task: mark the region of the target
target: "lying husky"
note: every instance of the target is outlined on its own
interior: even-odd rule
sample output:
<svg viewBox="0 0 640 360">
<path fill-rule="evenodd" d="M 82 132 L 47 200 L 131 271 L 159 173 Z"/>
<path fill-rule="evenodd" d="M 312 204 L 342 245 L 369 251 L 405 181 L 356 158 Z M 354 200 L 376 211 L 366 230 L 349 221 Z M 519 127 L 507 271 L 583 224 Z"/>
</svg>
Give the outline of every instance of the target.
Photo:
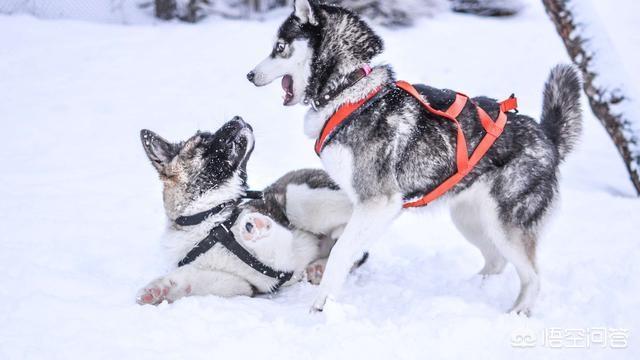
<svg viewBox="0 0 640 360">
<path fill-rule="evenodd" d="M 457 142 L 460 135 L 451 121 L 425 109 L 425 101 L 442 111 L 454 104 L 455 92 L 419 85 L 415 96 L 399 87 L 389 66 L 369 67 L 368 63 L 383 50 L 383 42 L 358 16 L 340 7 L 319 4 L 309 0 L 295 0 L 293 12 L 279 28 L 277 39 L 269 56 L 246 76 L 257 86 L 263 86 L 282 76 L 285 106 L 303 102 L 312 106 L 305 117 L 305 134 L 317 140 L 331 117 L 346 104 L 364 102 L 362 106 L 345 119 L 316 150 L 330 176 L 347 194 L 354 205 L 353 215 L 331 254 L 313 308 L 321 311 L 328 296 L 334 296 L 341 287 L 353 260 L 369 246 L 400 213 L 404 203 L 429 193 L 456 173 Z M 482 159 L 444 197 L 450 199 L 452 220 L 467 239 L 479 248 L 485 259 L 485 266 L 479 273 L 486 275 L 501 273 L 509 261 L 515 266 L 521 282 L 521 289 L 512 311 L 529 314 L 539 291 L 540 283 L 535 260 L 539 231 L 557 196 L 558 166 L 571 149 L 581 130 L 580 81 L 575 69 L 559 65 L 551 73 L 545 89 L 541 122 L 537 123 L 529 117 L 500 109 L 506 120 L 504 131 Z M 481 97 L 468 100 L 457 117 L 470 150 L 475 149 L 485 134 L 476 103 L 495 119 L 499 106 L 494 100 Z"/>
<path fill-rule="evenodd" d="M 335 239 L 340 233 L 351 213 L 351 203 L 323 170 L 300 170 L 287 174 L 265 190 L 263 199 L 255 199 L 240 205 L 240 200 L 247 196 L 246 165 L 254 146 L 252 128 L 237 116 L 214 133 L 199 132 L 187 141 L 175 144 L 167 141 L 149 130 L 142 130 L 141 138 L 146 154 L 158 172 L 163 183 L 164 208 L 170 223 L 167 236 L 177 268 L 167 275 L 154 280 L 140 291 L 137 301 L 142 304 L 158 304 L 165 300 L 173 301 L 188 295 L 208 295 L 231 296 L 273 292 L 283 285 L 289 285 L 301 279 L 310 263 L 309 273 L 311 282 L 319 282 L 318 265 L 322 265 Z"/>
</svg>

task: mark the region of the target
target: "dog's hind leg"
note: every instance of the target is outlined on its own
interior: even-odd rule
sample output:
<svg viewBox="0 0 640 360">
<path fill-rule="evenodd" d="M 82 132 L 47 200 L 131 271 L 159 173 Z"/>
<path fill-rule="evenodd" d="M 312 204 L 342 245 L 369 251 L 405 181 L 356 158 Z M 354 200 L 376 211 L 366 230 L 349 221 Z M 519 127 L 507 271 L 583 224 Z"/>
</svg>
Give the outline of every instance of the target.
<svg viewBox="0 0 640 360">
<path fill-rule="evenodd" d="M 151 304 L 156 305 L 161 303 L 165 300 L 172 302 L 186 296 L 199 295 L 214 295 L 226 297 L 241 295 L 245 295 L 249 296 L 253 295 L 253 290 L 250 284 L 244 280 L 234 275 L 229 273 L 211 270 L 202 270 L 197 268 L 192 265 L 187 265 L 177 269 L 165 276 L 159 278 L 151 282 L 138 292 L 137 301 L 140 304 Z"/>
<path fill-rule="evenodd" d="M 396 196 L 370 199 L 354 205 L 353 214 L 343 233 L 331 251 L 319 288 L 319 292 L 312 306 L 312 311 L 322 311 L 327 297 L 336 295 L 342 286 L 355 261 L 362 257 L 368 246 L 371 242 L 378 238 L 400 212 L 402 205 L 402 197 Z"/>
<path fill-rule="evenodd" d="M 481 275 L 500 273 L 504 268 L 507 261 L 513 264 L 519 276 L 521 285 L 518 297 L 510 312 L 514 312 L 529 315 L 540 288 L 540 283 L 535 264 L 535 258 L 536 238 L 533 231 L 525 231 L 510 223 L 506 223 L 501 219 L 499 209 L 496 201 L 491 194 L 490 189 L 483 180 L 478 182 L 454 199 L 452 206 L 452 217 L 456 225 L 469 241 L 479 247 L 485 258 L 485 267 L 480 271 Z"/>
<path fill-rule="evenodd" d="M 529 316 L 540 289 L 540 282 L 538 273 L 535 264 L 535 254 L 536 238 L 533 234 L 528 234 L 519 229 L 510 229 L 506 231 L 507 237 L 501 238 L 496 242 L 496 246 L 506 259 L 513 264 L 520 278 L 521 286 L 519 294 L 513 306 L 509 311 Z"/>
<path fill-rule="evenodd" d="M 465 199 L 466 194 L 463 194 L 461 199 L 457 199 L 451 206 L 451 215 L 453 222 L 466 239 L 477 247 L 483 255 L 485 263 L 483 268 L 479 271 L 479 275 L 485 276 L 497 274 L 501 273 L 508 262 L 495 245 L 490 233 L 487 232 L 487 219 L 485 218 L 494 214 L 485 214 L 485 209 L 479 208 L 481 202 Z M 474 191 L 475 189 L 469 190 Z"/>
</svg>

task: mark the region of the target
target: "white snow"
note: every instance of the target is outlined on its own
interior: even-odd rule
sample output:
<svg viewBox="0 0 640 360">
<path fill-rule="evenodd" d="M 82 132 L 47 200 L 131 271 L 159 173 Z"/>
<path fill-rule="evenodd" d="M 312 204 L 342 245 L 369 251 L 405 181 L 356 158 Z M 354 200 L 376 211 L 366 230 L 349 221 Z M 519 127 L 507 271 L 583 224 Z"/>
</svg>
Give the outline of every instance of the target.
<svg viewBox="0 0 640 360">
<path fill-rule="evenodd" d="M 258 189 L 290 169 L 319 166 L 310 141 L 302 133 L 303 108 L 282 108 L 279 85 L 256 89 L 243 77 L 269 50 L 279 21 L 253 22 L 210 21 L 196 26 L 174 24 L 123 26 L 65 20 L 45 21 L 22 15 L 0 16 L 0 157 L 3 166 L 0 178 L 0 359 L 195 359 L 230 358 L 299 359 L 546 358 L 571 359 L 600 358 L 637 359 L 640 355 L 640 236 L 640 207 L 615 148 L 586 105 L 585 132 L 581 144 L 562 167 L 561 199 L 538 252 L 543 289 L 531 319 L 505 313 L 517 295 L 518 277 L 510 265 L 503 275 L 483 281 L 473 275 L 482 267 L 482 255 L 455 230 L 444 208 L 403 215 L 371 250 L 370 262 L 350 277 L 340 297 L 320 315 L 307 314 L 316 288 L 304 283 L 285 289 L 275 297 L 240 298 L 195 297 L 156 307 L 135 305 L 136 291 L 165 270 L 160 239 L 165 224 L 159 182 L 143 152 L 137 132 L 147 127 L 170 139 L 180 141 L 199 129 L 211 130 L 240 113 L 256 129 L 257 147 L 249 166 L 250 183 Z M 395 65 L 399 78 L 503 98 L 515 91 L 524 113 L 540 116 L 542 85 L 552 65 L 569 60 L 538 0 L 530 0 L 527 10 L 516 18 L 497 20 L 445 13 L 405 30 L 380 30 L 388 48 L 383 60 Z M 629 330 L 628 348 L 554 349 L 543 344 L 544 333 L 557 328 L 566 330 L 604 328 Z M 634 0 L 615 0 L 602 14 L 607 26 L 611 23 L 632 83 L 637 83 L 640 42 L 636 42 L 640 26 L 625 10 Z M 511 337 L 520 334 L 535 334 L 537 346 L 523 349 L 511 347 Z"/>
</svg>

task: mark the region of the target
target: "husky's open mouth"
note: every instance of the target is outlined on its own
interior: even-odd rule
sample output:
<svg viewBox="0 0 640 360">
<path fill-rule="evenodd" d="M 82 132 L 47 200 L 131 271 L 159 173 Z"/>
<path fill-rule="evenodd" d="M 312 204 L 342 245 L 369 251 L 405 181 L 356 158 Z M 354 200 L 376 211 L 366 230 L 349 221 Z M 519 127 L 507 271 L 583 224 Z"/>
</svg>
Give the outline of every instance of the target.
<svg viewBox="0 0 640 360">
<path fill-rule="evenodd" d="M 290 104 L 294 97 L 293 86 L 293 79 L 291 75 L 288 74 L 283 76 L 281 83 L 282 87 L 285 92 L 284 96 L 283 97 L 283 105 L 286 105 L 285 106 Z"/>
</svg>

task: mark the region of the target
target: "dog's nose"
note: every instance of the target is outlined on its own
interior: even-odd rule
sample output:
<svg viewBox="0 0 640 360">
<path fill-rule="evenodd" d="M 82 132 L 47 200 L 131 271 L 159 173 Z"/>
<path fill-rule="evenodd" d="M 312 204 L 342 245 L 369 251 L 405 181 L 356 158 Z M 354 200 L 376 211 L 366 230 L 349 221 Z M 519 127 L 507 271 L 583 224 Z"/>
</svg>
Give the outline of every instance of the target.
<svg viewBox="0 0 640 360">
<path fill-rule="evenodd" d="M 234 116 L 232 119 L 232 121 L 234 121 L 240 124 L 241 127 L 248 128 L 252 131 L 253 131 L 253 129 L 251 125 L 249 123 L 245 122 L 243 118 L 239 116 Z"/>
<path fill-rule="evenodd" d="M 247 79 L 251 82 L 253 82 L 255 77 L 255 73 L 254 71 L 250 71 L 247 75 Z"/>
</svg>

